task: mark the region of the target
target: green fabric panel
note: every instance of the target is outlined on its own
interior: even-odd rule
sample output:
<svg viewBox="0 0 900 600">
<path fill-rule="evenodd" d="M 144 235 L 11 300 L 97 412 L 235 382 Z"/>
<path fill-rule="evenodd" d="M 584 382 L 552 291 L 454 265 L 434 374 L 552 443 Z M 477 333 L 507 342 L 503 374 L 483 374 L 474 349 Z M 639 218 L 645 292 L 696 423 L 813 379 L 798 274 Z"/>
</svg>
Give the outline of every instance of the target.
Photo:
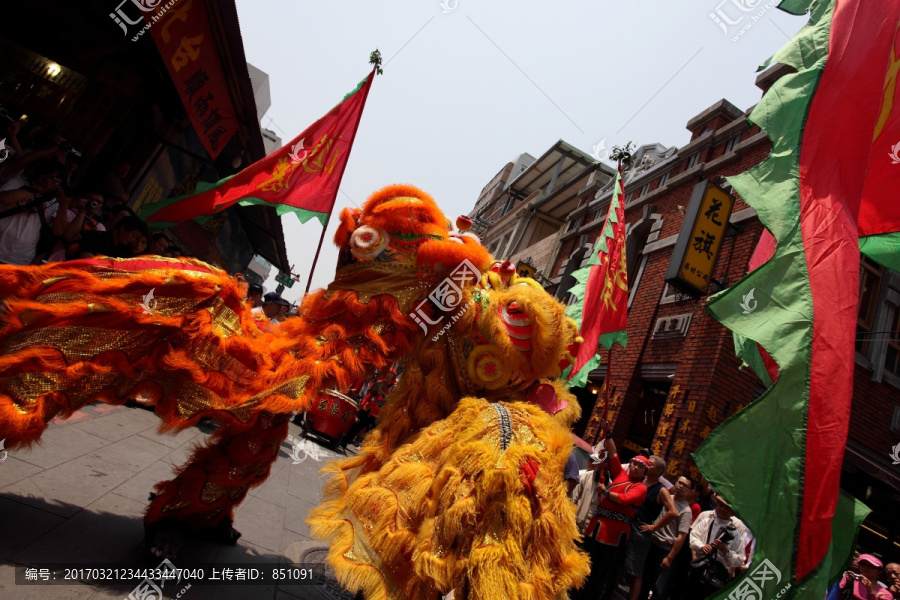
<svg viewBox="0 0 900 600">
<path fill-rule="evenodd" d="M 305 223 L 314 217 L 319 220 L 323 227 L 327 226 L 329 217 L 329 213 L 311 211 L 282 204 L 275 204 L 258 198 L 250 197 L 246 197 L 237 203 L 242 206 L 259 205 L 274 207 L 278 216 L 290 213 L 296 214 L 301 223 Z"/>
<path fill-rule="evenodd" d="M 733 332 L 733 336 L 736 354 L 743 362 L 743 364 L 751 368 L 768 389 L 773 383 L 770 377 L 756 343 L 738 334 Z"/>
<path fill-rule="evenodd" d="M 613 344 L 617 343 L 624 347 L 627 345 L 627 330 L 618 330 L 620 331 L 611 332 L 601 335 L 599 339 L 599 344 L 608 350 L 612 347 Z"/>
<path fill-rule="evenodd" d="M 888 268 L 898 271 L 900 271 L 900 232 L 885 234 L 860 238 L 860 251 L 867 256 L 876 262 Z"/>
<path fill-rule="evenodd" d="M 822 563 L 810 577 L 791 590 L 793 595 L 782 596 L 790 598 L 808 598 L 812 600 L 821 600 L 831 585 L 840 579 L 855 550 L 859 528 L 871 510 L 867 506 L 841 490 L 838 500 L 835 516 L 832 522 L 832 542 Z"/>
<path fill-rule="evenodd" d="M 754 109 L 749 120 L 766 131 L 774 144 L 769 158 L 742 174 L 727 178 L 737 192 L 758 214 L 761 221 L 776 238 L 777 247 L 773 258 L 712 299 L 706 306 L 712 315 L 747 343 L 759 342 L 780 366 L 779 379 L 763 396 L 716 428 L 694 455 L 698 467 L 758 538 L 755 565 L 768 558 L 783 574 L 782 585 L 793 581 L 793 556 L 800 517 L 808 403 L 813 311 L 808 272 L 800 227 L 799 160 L 804 124 L 827 57 L 828 40 L 835 0 L 796 0 L 782 3 L 792 12 L 811 10 L 810 20 L 794 39 L 775 54 L 773 60 L 798 69 L 778 80 Z M 809 584 L 823 593 L 805 591 L 794 585 L 782 598 L 823 599 L 825 577 L 820 583 Z M 757 304 L 749 313 L 741 302 L 752 290 Z M 729 586 L 709 598 L 725 600 L 734 586 Z"/>
<path fill-rule="evenodd" d="M 145 220 L 149 219 L 154 214 L 164 208 L 218 187 L 224 184 L 231 179 L 235 175 L 231 175 L 214 183 L 201 181 L 196 184 L 194 192 L 190 194 L 164 200 L 149 204 L 142 205 L 137 212 L 138 216 Z M 149 227 L 156 228 L 170 227 L 179 224 L 173 222 L 167 223 L 160 222 L 156 223 L 148 223 Z"/>
<path fill-rule="evenodd" d="M 598 355 L 594 355 L 580 370 L 573 378 L 567 381 L 567 385 L 569 388 L 578 387 L 583 387 L 587 386 L 589 373 L 600 366 L 601 360 Z M 570 370 L 573 367 L 569 367 Z"/>
</svg>

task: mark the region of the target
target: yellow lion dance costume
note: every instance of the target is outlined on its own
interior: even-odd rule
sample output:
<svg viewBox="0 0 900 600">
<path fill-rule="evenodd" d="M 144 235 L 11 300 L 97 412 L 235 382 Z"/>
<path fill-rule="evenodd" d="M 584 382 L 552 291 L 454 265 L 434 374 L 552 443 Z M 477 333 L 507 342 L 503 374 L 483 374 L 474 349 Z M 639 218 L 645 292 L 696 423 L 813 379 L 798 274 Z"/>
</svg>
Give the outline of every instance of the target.
<svg viewBox="0 0 900 600">
<path fill-rule="evenodd" d="M 473 235 L 454 229 L 430 197 L 413 186 L 396 185 L 375 193 L 360 210 L 343 210 L 335 240 L 342 250 L 334 283 L 304 298 L 299 315 L 270 332 L 260 328 L 243 302 L 244 288 L 227 274 L 198 261 L 146 257 L 130 260 L 98 259 L 23 268 L 0 265 L 0 298 L 5 298 L 0 335 L 0 436 L 11 450 L 36 442 L 51 418 L 68 415 L 92 401 L 119 403 L 139 393 L 150 398 L 165 430 L 181 430 L 208 416 L 223 425 L 171 481 L 159 483 L 145 517 L 148 545 L 158 553 L 173 553 L 164 533 L 208 533 L 233 544 L 239 535 L 231 529 L 233 510 L 250 488 L 264 482 L 283 442 L 291 412 L 309 408 L 326 389 L 346 390 L 355 380 L 402 358 L 406 364 L 404 375 L 358 455 L 326 467 L 334 473 L 322 504 L 309 515 L 314 535 L 331 541 L 329 559 L 343 585 L 373 600 L 432 599 L 453 591 L 456 599 L 559 599 L 588 575 L 588 559 L 574 544 L 578 534 L 561 473 L 572 446 L 567 427 L 580 415 L 578 405 L 556 378 L 576 334 L 561 305 L 532 280 L 517 277 L 509 264 L 498 265 Z"/>
</svg>

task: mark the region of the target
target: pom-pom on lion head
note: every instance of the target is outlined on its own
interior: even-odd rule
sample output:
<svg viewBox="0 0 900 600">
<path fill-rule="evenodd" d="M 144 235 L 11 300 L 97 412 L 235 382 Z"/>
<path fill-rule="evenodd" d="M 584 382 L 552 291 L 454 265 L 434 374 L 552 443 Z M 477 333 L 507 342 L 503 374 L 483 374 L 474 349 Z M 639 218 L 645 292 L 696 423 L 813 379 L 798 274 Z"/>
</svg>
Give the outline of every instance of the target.
<svg viewBox="0 0 900 600">
<path fill-rule="evenodd" d="M 340 225 L 335 236 L 335 242 L 341 249 L 335 281 L 329 286 L 329 290 L 356 290 L 361 303 L 378 294 L 390 294 L 397 299 L 401 311 L 408 313 L 414 304 L 426 298 L 441 281 L 466 261 L 481 272 L 490 266 L 492 259 L 477 237 L 470 234 L 462 234 L 453 226 L 428 194 L 411 185 L 392 185 L 375 192 L 361 209 L 344 209 L 340 216 Z"/>
</svg>

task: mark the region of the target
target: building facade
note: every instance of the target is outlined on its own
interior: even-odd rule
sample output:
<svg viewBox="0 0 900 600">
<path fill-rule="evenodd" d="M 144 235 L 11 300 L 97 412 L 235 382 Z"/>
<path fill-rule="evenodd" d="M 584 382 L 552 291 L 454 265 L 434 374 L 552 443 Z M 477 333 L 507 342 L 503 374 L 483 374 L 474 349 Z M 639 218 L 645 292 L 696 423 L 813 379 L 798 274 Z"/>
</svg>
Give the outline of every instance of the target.
<svg viewBox="0 0 900 600">
<path fill-rule="evenodd" d="M 560 234 L 564 229 L 566 216 L 579 206 L 582 198 L 610 182 L 615 172 L 608 166 L 595 160 L 590 156 L 560 139 L 536 160 L 523 154 L 515 163 L 509 163 L 485 188 L 471 215 L 476 225 L 475 231 L 492 254 L 499 259 L 509 260 L 533 277 L 546 283 L 553 254 L 558 251 Z M 525 155 L 531 160 L 522 161 Z"/>
<path fill-rule="evenodd" d="M 700 476 L 691 455 L 717 426 L 760 396 L 767 388 L 736 356 L 731 332 L 710 316 L 704 307 L 706 298 L 683 295 L 666 283 L 665 278 L 695 185 L 708 180 L 731 192 L 736 201 L 713 273 L 709 294 L 729 286 L 746 274 L 752 253 L 763 230 L 754 210 L 735 195 L 723 177 L 737 174 L 762 161 L 772 149 L 766 133 L 748 123 L 746 113 L 723 99 L 687 122 L 692 140 L 680 149 L 651 144 L 637 149 L 635 165 L 625 173 L 629 300 L 627 347 L 600 351 L 603 366 L 591 373 L 590 386 L 576 392 L 584 415 L 573 431 L 592 443 L 604 417 L 613 425 L 613 437 L 631 454 L 645 447 L 668 460 L 668 475 Z M 862 267 L 855 384 L 848 444 L 842 475 L 842 487 L 874 509 L 861 531 L 860 544 L 889 558 L 900 552 L 900 469 L 892 464 L 890 453 L 900 436 L 900 275 L 863 260 Z M 582 198 L 579 207 L 570 214 L 559 237 L 559 250 L 551 259 L 548 288 L 564 301 L 570 301 L 571 273 L 586 263 L 603 226 L 612 191 L 609 187 Z M 760 75 L 756 84 L 765 91 L 786 70 L 776 65 Z"/>
</svg>

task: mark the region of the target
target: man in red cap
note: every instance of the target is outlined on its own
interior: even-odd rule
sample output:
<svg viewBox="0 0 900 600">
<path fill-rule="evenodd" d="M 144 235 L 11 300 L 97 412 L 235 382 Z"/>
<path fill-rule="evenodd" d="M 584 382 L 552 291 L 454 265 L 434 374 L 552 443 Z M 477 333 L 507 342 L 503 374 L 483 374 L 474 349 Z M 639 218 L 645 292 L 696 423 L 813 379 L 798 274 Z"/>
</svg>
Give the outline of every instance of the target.
<svg viewBox="0 0 900 600">
<path fill-rule="evenodd" d="M 607 436 L 605 446 L 612 482 L 607 486 L 602 483 L 597 484 L 598 500 L 596 511 L 585 528 L 585 547 L 590 554 L 592 567 L 591 572 L 583 587 L 572 596 L 576 600 L 609 600 L 613 596 L 624 556 L 624 549 L 628 539 L 631 520 L 638 508 L 645 501 L 647 490 L 643 482 L 650 464 L 649 459 L 640 455 L 632 458 L 628 472 L 624 470 L 618 457 L 616 447 L 611 436 Z M 605 431 L 609 431 L 609 426 L 605 421 L 601 428 Z"/>
<path fill-rule="evenodd" d="M 870 554 L 861 554 L 858 559 L 859 575 L 847 570 L 840 584 L 840 590 L 851 589 L 851 598 L 861 600 L 893 600 L 892 593 L 885 587 L 877 582 L 882 573 L 883 565 L 879 559 Z"/>
</svg>

